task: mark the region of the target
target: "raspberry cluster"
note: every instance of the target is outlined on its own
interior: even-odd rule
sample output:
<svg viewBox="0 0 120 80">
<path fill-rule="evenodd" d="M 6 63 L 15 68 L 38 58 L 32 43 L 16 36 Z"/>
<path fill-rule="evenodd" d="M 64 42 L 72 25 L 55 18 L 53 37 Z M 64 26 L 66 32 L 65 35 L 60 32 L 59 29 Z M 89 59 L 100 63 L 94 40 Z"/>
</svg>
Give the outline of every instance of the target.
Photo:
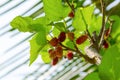
<svg viewBox="0 0 120 80">
<path fill-rule="evenodd" d="M 52 38 L 49 42 L 49 44 L 53 47 L 48 50 L 49 56 L 51 58 L 52 62 L 51 64 L 54 65 L 56 65 L 60 59 L 63 59 L 61 58 L 65 57 L 69 60 L 73 59 L 74 55 L 73 52 L 77 52 L 77 48 L 76 47 L 78 46 L 75 46 L 75 49 L 74 50 L 69 48 L 70 47 L 66 47 L 61 43 L 64 42 L 66 38 L 67 38 L 72 41 L 75 45 L 81 45 L 83 43 L 88 39 L 88 35 L 86 34 L 84 34 L 80 36 L 77 38 L 74 37 L 74 33 L 72 32 L 59 32 L 61 33 L 57 36 L 59 37 L 52 37 Z M 109 47 L 107 40 L 107 38 L 106 38 L 103 43 L 102 45 L 104 49 L 105 47 L 105 49 Z M 105 37 L 108 37 L 109 35 L 108 31 L 109 33 L 108 29 L 105 33 Z M 63 50 L 67 50 L 67 54 L 65 55 L 63 55 Z"/>
<path fill-rule="evenodd" d="M 63 56 L 63 49 L 64 49 L 62 45 L 61 46 L 62 42 L 64 42 L 66 38 L 66 34 L 68 38 L 68 39 L 73 40 L 74 40 L 74 33 L 70 32 L 66 33 L 65 32 L 61 32 L 58 36 L 59 37 L 53 37 L 49 42 L 49 43 L 52 47 L 52 48 L 48 50 L 49 56 L 52 60 L 52 65 L 56 65 L 58 62 Z M 69 60 L 73 59 L 73 52 L 69 50 L 68 51 L 66 56 Z"/>
<path fill-rule="evenodd" d="M 75 41 L 75 45 L 78 44 L 79 45 L 83 43 L 87 40 L 88 36 L 85 34 L 86 35 L 82 35 L 79 37 L 75 39 L 77 40 L 75 40 L 74 33 L 72 32 L 59 32 L 61 33 L 57 36 L 59 37 L 53 37 L 49 42 L 49 44 L 53 47 L 48 50 L 49 56 L 50 57 L 52 61 L 52 65 L 56 65 L 61 58 L 62 60 L 62 57 L 65 57 L 69 60 L 73 59 L 74 54 L 72 53 L 76 51 L 69 48 L 70 47 L 66 47 L 60 44 L 63 44 L 61 43 L 65 41 L 66 37 L 73 42 L 74 42 L 74 39 Z M 63 50 L 67 50 L 67 54 L 65 55 L 63 55 Z"/>
</svg>

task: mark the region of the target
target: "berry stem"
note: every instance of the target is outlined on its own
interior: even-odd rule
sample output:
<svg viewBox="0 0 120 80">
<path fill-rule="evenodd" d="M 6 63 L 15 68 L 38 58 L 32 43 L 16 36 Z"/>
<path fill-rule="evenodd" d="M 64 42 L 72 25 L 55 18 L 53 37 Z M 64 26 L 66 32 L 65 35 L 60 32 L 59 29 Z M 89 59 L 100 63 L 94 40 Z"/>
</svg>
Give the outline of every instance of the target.
<svg viewBox="0 0 120 80">
<path fill-rule="evenodd" d="M 69 0 L 65 0 L 73 12 L 75 12 L 74 10 L 74 6 L 73 8 L 69 2 Z"/>
<path fill-rule="evenodd" d="M 109 30 L 110 28 L 109 33 L 109 37 L 112 29 L 112 28 L 114 21 L 109 19 L 110 23 L 110 25 Z"/>
<path fill-rule="evenodd" d="M 78 47 L 77 46 L 74 42 L 75 41 L 72 41 L 76 50 L 79 51 Z"/>
<path fill-rule="evenodd" d="M 77 47 L 76 45 L 76 48 L 75 46 L 76 50 L 70 48 L 66 46 L 61 43 L 60 44 L 60 45 L 68 50 L 74 51 L 74 52 L 78 53 L 80 57 L 84 57 L 83 58 L 90 63 L 95 64 L 96 63 L 94 58 L 92 59 L 88 57 L 88 56 L 83 54 Z"/>
<path fill-rule="evenodd" d="M 75 52 L 77 51 L 66 46 L 61 43 L 59 43 L 61 46 L 65 48 L 65 50 L 70 50 Z"/>
<path fill-rule="evenodd" d="M 99 35 L 99 37 L 100 39 L 102 35 L 105 27 L 105 4 L 103 0 L 100 0 L 101 5 L 102 17 L 103 15 L 102 20 L 102 25 Z"/>
</svg>

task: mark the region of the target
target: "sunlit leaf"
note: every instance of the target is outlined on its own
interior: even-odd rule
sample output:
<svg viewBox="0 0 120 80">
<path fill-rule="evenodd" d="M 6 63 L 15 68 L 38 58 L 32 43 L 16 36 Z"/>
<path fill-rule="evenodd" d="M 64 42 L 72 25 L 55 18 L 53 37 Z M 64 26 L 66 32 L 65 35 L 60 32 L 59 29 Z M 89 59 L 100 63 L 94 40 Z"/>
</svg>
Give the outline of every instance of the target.
<svg viewBox="0 0 120 80">
<path fill-rule="evenodd" d="M 54 26 L 59 30 L 62 32 L 65 32 L 65 26 L 63 22 L 57 22 L 59 23 L 55 23 Z"/>
<path fill-rule="evenodd" d="M 39 53 L 42 49 L 42 47 L 43 49 L 46 44 L 47 44 L 46 35 L 43 35 L 46 33 L 43 31 L 40 32 L 35 34 L 31 40 L 30 41 L 30 66 L 37 58 Z"/>
<path fill-rule="evenodd" d="M 16 16 L 18 17 L 16 17 L 12 20 L 11 25 L 14 29 L 17 29 L 22 32 L 39 32 L 41 29 L 41 27 L 46 27 L 46 31 L 49 32 L 51 28 L 51 26 L 47 25 L 51 22 L 45 17 L 41 17 L 33 20 L 32 18 L 28 17 Z"/>
<path fill-rule="evenodd" d="M 64 43 L 64 45 L 72 49 L 75 49 L 74 45 L 72 41 L 68 39 L 66 39 Z"/>
<path fill-rule="evenodd" d="M 74 28 L 76 29 L 77 31 L 85 31 L 86 27 L 84 20 L 83 20 L 83 16 L 85 20 L 87 25 L 88 24 L 89 27 L 92 21 L 93 10 L 94 11 L 94 5 L 91 5 L 91 6 L 86 7 L 82 9 L 81 8 L 77 8 L 76 12 L 75 12 L 75 16 L 73 20 L 73 23 L 72 24 Z M 81 14 L 81 13 L 83 13 Z M 82 15 L 83 14 L 83 15 Z"/>
<path fill-rule="evenodd" d="M 112 28 L 112 34 L 111 34 L 114 38 L 119 32 L 120 34 L 120 17 L 118 16 L 113 16 L 109 17 L 114 21 Z"/>
<path fill-rule="evenodd" d="M 45 26 L 46 30 L 47 35 L 50 31 L 52 27 L 51 26 L 50 24 L 49 26 L 50 22 L 45 16 L 43 17 L 37 18 L 31 22 L 31 28 L 32 30 L 38 32 L 43 30 L 41 30 L 43 26 L 44 28 Z"/>
<path fill-rule="evenodd" d="M 102 61 L 99 67 L 99 73 L 101 80 L 119 80 L 120 76 L 120 70 L 119 72 L 120 64 L 119 66 L 120 58 L 120 45 L 119 47 L 120 44 L 117 44 L 111 47 L 106 51 L 105 51 L 104 55 L 102 59 Z"/>
<path fill-rule="evenodd" d="M 14 18 L 11 23 L 10 23 L 13 28 L 17 29 L 22 32 L 29 32 L 27 31 L 31 32 L 30 25 L 31 21 L 32 23 L 32 18 L 28 17 L 24 17 L 18 16 Z"/>
<path fill-rule="evenodd" d="M 57 21 L 62 19 L 66 17 L 70 11 L 70 8 L 63 5 L 62 6 L 62 1 L 60 0 L 43 0 L 44 10 L 46 17 L 48 18 L 52 21 Z"/>
<path fill-rule="evenodd" d="M 50 63 L 51 61 L 50 57 L 49 56 L 48 50 L 50 47 L 50 45 L 45 45 L 43 49 L 41 50 L 39 54 L 40 54 L 42 59 L 44 63 Z"/>
<path fill-rule="evenodd" d="M 102 16 L 95 16 L 93 15 L 89 29 L 90 33 L 93 33 L 91 32 L 96 31 L 97 35 L 98 34 L 101 28 L 102 24 Z"/>
<path fill-rule="evenodd" d="M 54 27 L 52 31 L 52 33 L 55 37 L 59 37 L 58 36 L 60 32 L 60 30 L 58 28 Z"/>
</svg>

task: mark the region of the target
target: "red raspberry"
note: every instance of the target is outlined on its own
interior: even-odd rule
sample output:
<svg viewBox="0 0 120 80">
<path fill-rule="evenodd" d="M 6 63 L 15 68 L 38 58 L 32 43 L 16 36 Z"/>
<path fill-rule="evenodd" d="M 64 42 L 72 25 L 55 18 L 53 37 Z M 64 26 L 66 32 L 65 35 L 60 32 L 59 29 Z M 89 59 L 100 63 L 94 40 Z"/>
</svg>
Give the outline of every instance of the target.
<svg viewBox="0 0 120 80">
<path fill-rule="evenodd" d="M 72 11 L 67 15 L 72 18 L 74 17 L 74 12 Z"/>
<path fill-rule="evenodd" d="M 48 49 L 49 56 L 52 60 L 53 59 L 56 57 L 56 51 L 52 49 L 50 49 L 49 51 Z"/>
<path fill-rule="evenodd" d="M 108 42 L 106 41 L 103 42 L 103 47 L 107 49 L 109 46 Z"/>
<path fill-rule="evenodd" d="M 104 36 L 106 40 L 109 36 L 111 31 L 109 27 L 105 32 L 105 35 Z"/>
<path fill-rule="evenodd" d="M 62 58 L 63 54 L 63 50 L 61 46 L 57 46 L 55 50 L 56 51 L 56 55 L 58 58 Z"/>
<path fill-rule="evenodd" d="M 58 37 L 59 42 L 63 42 L 66 38 L 66 36 L 65 32 L 61 32 Z"/>
<path fill-rule="evenodd" d="M 49 49 L 48 52 L 48 53 L 52 53 L 52 51 L 55 51 L 53 49 Z"/>
<path fill-rule="evenodd" d="M 51 46 L 57 46 L 58 42 L 58 40 L 55 36 L 54 38 L 52 38 L 49 42 Z"/>
<path fill-rule="evenodd" d="M 58 62 L 58 58 L 57 57 L 52 60 L 52 64 L 53 66 L 57 64 Z"/>
<path fill-rule="evenodd" d="M 87 40 L 88 36 L 87 35 L 84 35 L 80 36 L 78 39 L 77 37 L 76 44 L 81 44 Z"/>
<path fill-rule="evenodd" d="M 72 51 L 68 51 L 67 56 L 68 60 L 74 59 L 73 58 L 73 52 Z"/>
<path fill-rule="evenodd" d="M 72 32 L 68 32 L 67 35 L 70 40 L 74 40 L 74 33 Z"/>
</svg>

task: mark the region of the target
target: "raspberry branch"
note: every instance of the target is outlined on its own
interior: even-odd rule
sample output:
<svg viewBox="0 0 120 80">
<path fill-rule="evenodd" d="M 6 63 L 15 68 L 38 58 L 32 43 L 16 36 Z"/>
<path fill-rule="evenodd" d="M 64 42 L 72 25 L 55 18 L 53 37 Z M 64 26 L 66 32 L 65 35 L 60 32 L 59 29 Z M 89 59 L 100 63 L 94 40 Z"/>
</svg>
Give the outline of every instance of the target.
<svg viewBox="0 0 120 80">
<path fill-rule="evenodd" d="M 101 48 L 101 46 L 103 43 L 105 31 L 105 8 L 106 10 L 105 4 L 103 0 L 100 0 L 102 12 L 102 25 L 99 35 L 100 42 L 99 43 L 99 48 Z"/>
<path fill-rule="evenodd" d="M 95 58 L 92 58 L 92 59 L 88 57 L 88 56 L 83 54 L 78 48 L 75 43 L 75 50 L 70 48 L 66 46 L 61 43 L 60 44 L 61 46 L 68 50 L 78 53 L 79 54 L 78 58 L 79 56 L 84 58 L 87 62 L 94 64 L 96 64 L 96 62 Z"/>
</svg>

